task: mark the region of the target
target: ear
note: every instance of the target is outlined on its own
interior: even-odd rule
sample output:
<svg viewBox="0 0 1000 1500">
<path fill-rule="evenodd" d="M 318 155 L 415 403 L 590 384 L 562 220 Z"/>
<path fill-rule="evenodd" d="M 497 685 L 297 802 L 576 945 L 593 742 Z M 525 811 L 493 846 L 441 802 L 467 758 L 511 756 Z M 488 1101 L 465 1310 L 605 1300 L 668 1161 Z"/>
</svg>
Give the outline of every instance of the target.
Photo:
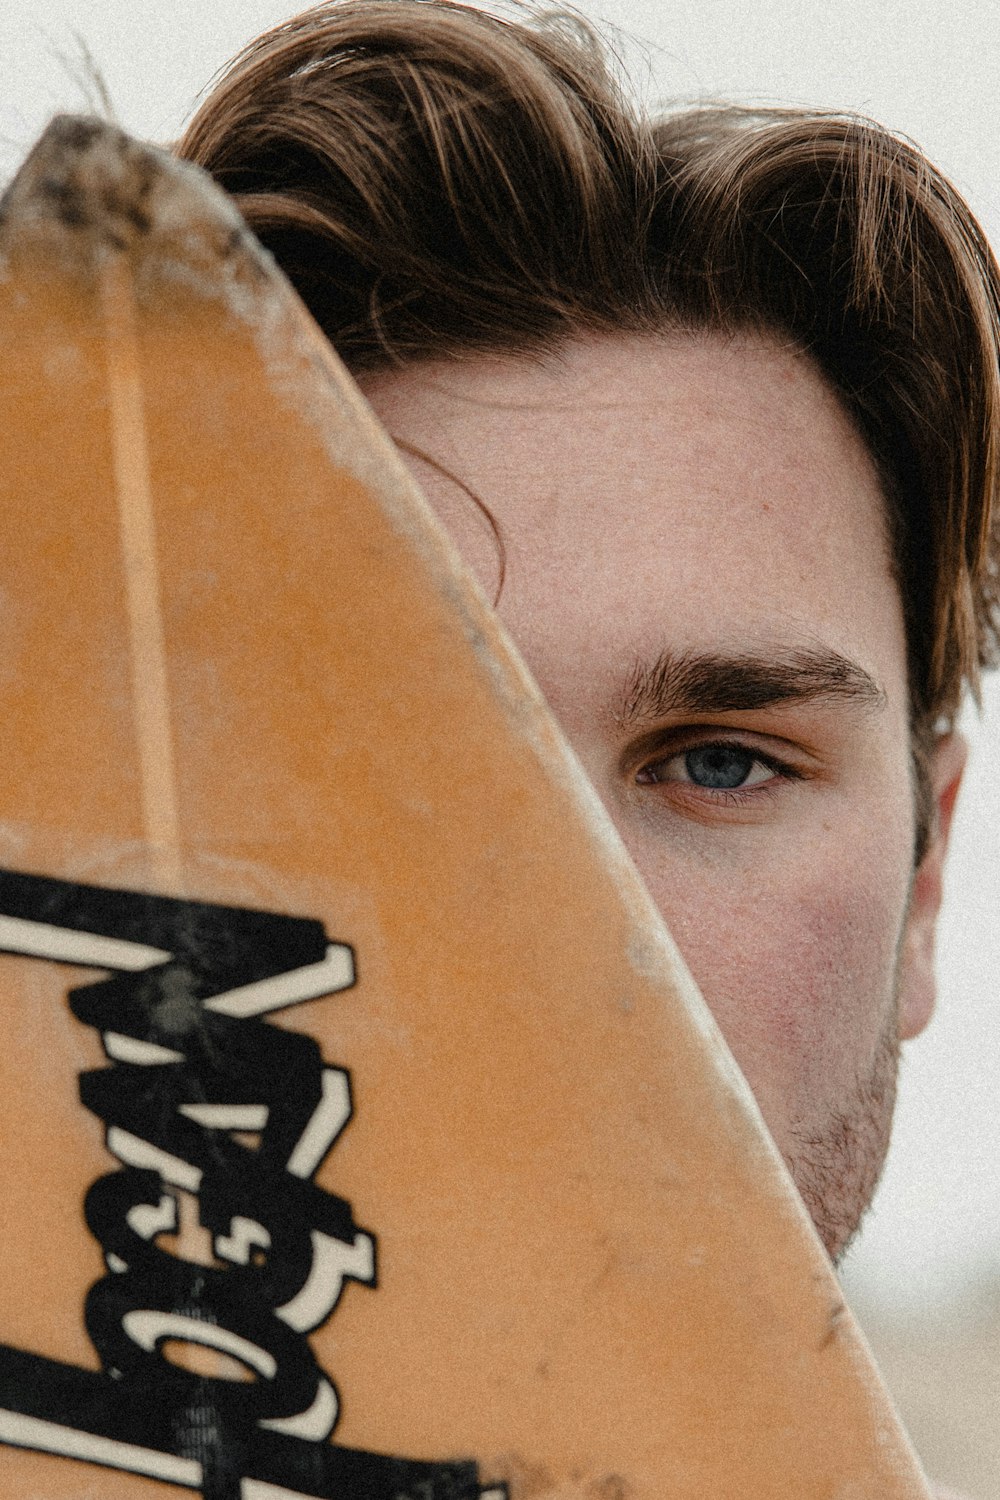
<svg viewBox="0 0 1000 1500">
<path fill-rule="evenodd" d="M 954 732 L 939 739 L 931 753 L 929 770 L 932 798 L 931 827 L 927 848 L 915 872 L 904 937 L 900 974 L 899 1017 L 900 1039 L 905 1040 L 920 1034 L 931 1018 L 936 998 L 934 963 L 936 926 L 942 899 L 944 865 L 953 813 L 967 757 L 967 744 L 963 736 Z"/>
</svg>

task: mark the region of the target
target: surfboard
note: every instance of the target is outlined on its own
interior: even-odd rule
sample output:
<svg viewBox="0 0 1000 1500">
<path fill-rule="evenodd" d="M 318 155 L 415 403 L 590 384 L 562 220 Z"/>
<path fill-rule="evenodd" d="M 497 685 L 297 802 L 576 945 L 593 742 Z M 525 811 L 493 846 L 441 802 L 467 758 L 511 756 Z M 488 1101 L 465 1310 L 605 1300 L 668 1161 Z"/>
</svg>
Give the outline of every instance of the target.
<svg viewBox="0 0 1000 1500">
<path fill-rule="evenodd" d="M 0 209 L 0 499 L 5 544 L 0 572 L 4 765 L 0 795 L 0 992 L 3 1008 L 0 1497 L 57 1500 L 201 1494 L 208 1500 L 821 1500 L 917 1500 L 928 1495 L 920 1468 L 752 1098 L 657 913 L 525 669 L 333 352 L 225 198 L 200 174 L 96 121 L 59 119 L 30 155 Z"/>
</svg>

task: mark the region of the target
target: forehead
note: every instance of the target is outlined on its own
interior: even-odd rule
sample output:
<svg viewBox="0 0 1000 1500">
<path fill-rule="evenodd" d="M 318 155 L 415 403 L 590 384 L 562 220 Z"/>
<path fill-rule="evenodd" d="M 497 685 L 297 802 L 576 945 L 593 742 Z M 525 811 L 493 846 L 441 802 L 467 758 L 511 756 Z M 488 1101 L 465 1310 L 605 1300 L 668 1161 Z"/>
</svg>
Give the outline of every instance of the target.
<svg viewBox="0 0 1000 1500">
<path fill-rule="evenodd" d="M 872 459 L 846 411 L 811 359 L 800 351 L 760 336 L 671 335 L 580 340 L 543 359 L 479 356 L 465 361 L 422 365 L 368 378 L 364 387 L 379 416 L 405 448 L 424 491 L 490 593 L 495 593 L 499 571 L 496 541 L 469 493 L 490 511 L 499 528 L 507 556 L 501 611 L 536 671 L 573 636 L 578 652 L 603 655 L 757 645 L 773 640 L 825 645 L 881 670 L 906 672 L 901 612 L 889 551 L 883 496 Z"/>
</svg>

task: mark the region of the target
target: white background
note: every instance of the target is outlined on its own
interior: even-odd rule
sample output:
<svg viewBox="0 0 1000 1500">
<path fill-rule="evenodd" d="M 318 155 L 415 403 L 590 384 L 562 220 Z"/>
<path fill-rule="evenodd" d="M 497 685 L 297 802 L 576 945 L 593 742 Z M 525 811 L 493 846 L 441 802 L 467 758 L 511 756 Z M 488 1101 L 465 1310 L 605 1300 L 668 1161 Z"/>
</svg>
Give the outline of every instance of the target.
<svg viewBox="0 0 1000 1500">
<path fill-rule="evenodd" d="M 820 105 L 866 112 L 916 139 L 967 195 L 996 244 L 1000 243 L 1000 5 L 993 0 L 959 0 L 947 8 L 938 0 L 825 0 L 579 0 L 577 9 L 595 21 L 607 21 L 639 91 L 650 104 L 706 96 Z M 904 1307 L 954 1295 L 978 1276 L 1000 1277 L 1000 1111 L 996 1104 L 1000 1075 L 1000 932 L 996 918 L 1000 861 L 1000 691 L 990 685 L 984 722 L 968 722 L 975 750 L 957 822 L 940 948 L 941 1009 L 929 1032 L 906 1050 L 895 1142 L 883 1186 L 848 1268 L 854 1291 Z M 5 0 L 0 23 L 0 174 L 8 175 L 52 111 L 87 107 L 85 51 L 106 80 L 119 122 L 134 133 L 165 142 L 174 137 L 212 73 L 257 32 L 291 14 L 297 6 L 258 0 Z"/>
</svg>

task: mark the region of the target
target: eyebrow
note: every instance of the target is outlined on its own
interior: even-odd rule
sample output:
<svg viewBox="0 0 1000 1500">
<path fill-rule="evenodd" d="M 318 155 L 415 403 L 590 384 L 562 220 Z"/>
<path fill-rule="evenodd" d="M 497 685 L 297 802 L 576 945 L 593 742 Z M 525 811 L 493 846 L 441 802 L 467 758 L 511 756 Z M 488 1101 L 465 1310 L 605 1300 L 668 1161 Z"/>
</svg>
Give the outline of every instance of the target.
<svg viewBox="0 0 1000 1500">
<path fill-rule="evenodd" d="M 755 652 L 675 653 L 667 650 L 651 663 L 637 662 L 628 678 L 616 718 L 621 727 L 633 728 L 676 713 L 745 711 L 789 703 L 804 703 L 838 698 L 870 712 L 883 708 L 886 696 L 866 669 L 834 650 L 800 648 Z"/>
</svg>

